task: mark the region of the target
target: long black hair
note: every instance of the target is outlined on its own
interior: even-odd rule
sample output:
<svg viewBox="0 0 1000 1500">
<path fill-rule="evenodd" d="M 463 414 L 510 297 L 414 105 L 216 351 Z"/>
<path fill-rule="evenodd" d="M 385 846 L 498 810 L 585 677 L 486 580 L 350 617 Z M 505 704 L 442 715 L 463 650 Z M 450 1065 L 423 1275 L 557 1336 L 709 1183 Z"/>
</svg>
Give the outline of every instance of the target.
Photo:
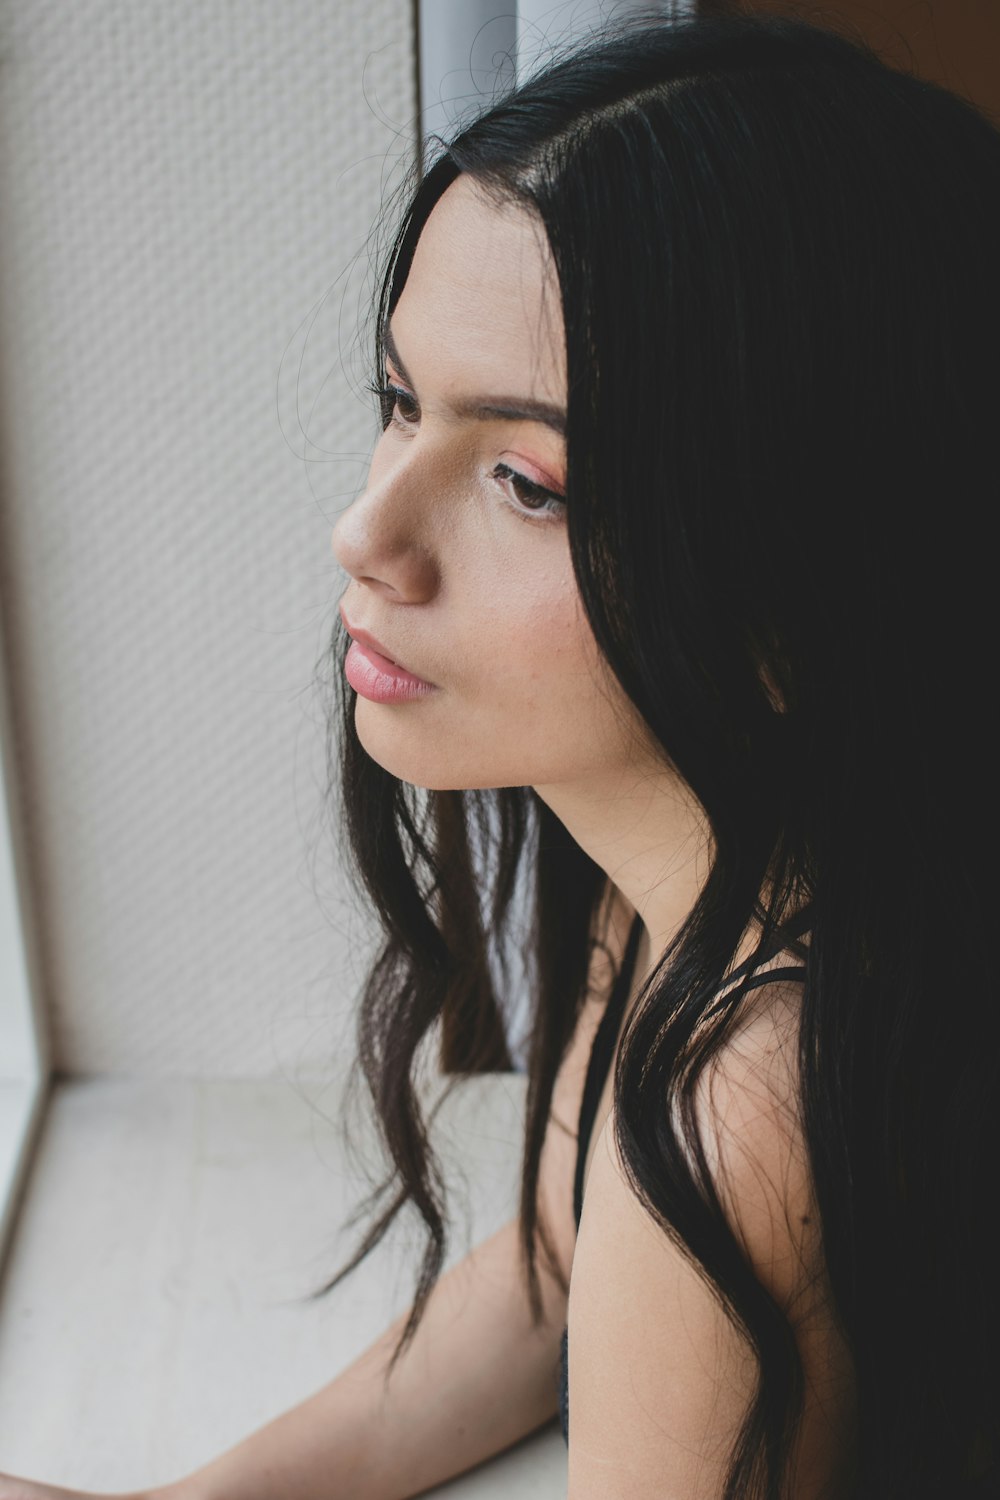
<svg viewBox="0 0 1000 1500">
<path fill-rule="evenodd" d="M 996 435 L 1000 401 L 1000 130 L 956 94 L 886 66 L 862 42 L 799 19 L 747 17 L 665 21 L 646 14 L 568 51 L 464 126 L 415 183 L 386 262 L 373 323 L 376 381 L 383 379 L 383 334 L 432 206 L 460 172 L 541 222 L 558 275 L 567 348 L 567 532 L 578 588 L 593 634 L 614 675 L 708 815 L 713 847 L 710 874 L 684 926 L 645 985 L 613 1075 L 618 1150 L 643 1206 L 709 1278 L 756 1356 L 760 1380 L 731 1461 L 726 1497 L 779 1497 L 801 1408 L 802 1373 L 786 1317 L 749 1269 L 712 1188 L 694 1121 L 694 1085 L 736 1020 L 741 994 L 716 998 L 745 930 L 756 920 L 762 949 L 789 914 L 809 904 L 811 925 L 800 1032 L 801 1107 L 835 1316 L 851 1353 L 857 1392 L 856 1500 L 952 1500 L 996 1479 L 1000 1327 L 987 1172 L 998 1148 L 997 1025 L 986 880 L 994 846 L 993 571 L 986 521 L 997 498 Z M 396 780 L 363 752 L 354 728 L 355 696 L 339 669 L 348 642 L 339 627 L 331 644 L 340 690 L 330 738 L 330 773 L 351 861 L 385 931 L 359 1010 L 359 1055 L 392 1163 L 391 1199 L 329 1291 L 376 1245 L 400 1207 L 412 1200 L 430 1232 L 415 1300 L 394 1357 L 407 1347 L 444 1258 L 444 1198 L 411 1075 L 420 1044 L 432 1038 L 455 1078 L 513 1066 L 496 965 L 519 871 L 532 883 L 531 1018 L 520 1214 L 524 1264 L 538 1320 L 537 1248 L 551 1249 L 534 1200 L 554 1078 L 578 1019 L 606 879 L 532 789 L 425 791 Z"/>
</svg>

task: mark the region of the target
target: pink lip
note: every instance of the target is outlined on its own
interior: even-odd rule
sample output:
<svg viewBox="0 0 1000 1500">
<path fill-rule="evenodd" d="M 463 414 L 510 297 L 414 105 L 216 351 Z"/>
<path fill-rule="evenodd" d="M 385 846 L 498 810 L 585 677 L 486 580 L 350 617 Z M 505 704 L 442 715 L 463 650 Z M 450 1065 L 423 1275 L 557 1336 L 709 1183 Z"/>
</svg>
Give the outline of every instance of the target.
<svg viewBox="0 0 1000 1500">
<path fill-rule="evenodd" d="M 377 702 L 401 702 L 422 696 L 435 690 L 435 685 L 421 679 L 387 656 L 379 643 L 365 631 L 351 626 L 342 612 L 342 619 L 352 639 L 344 664 L 345 675 L 349 683 L 360 695 Z"/>
</svg>

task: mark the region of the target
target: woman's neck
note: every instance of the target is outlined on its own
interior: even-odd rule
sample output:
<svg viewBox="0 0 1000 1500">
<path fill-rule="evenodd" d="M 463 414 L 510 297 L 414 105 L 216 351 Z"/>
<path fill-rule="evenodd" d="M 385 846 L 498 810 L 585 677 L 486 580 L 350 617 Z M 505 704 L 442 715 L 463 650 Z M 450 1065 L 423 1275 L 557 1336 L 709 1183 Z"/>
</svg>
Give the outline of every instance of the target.
<svg viewBox="0 0 1000 1500">
<path fill-rule="evenodd" d="M 679 778 L 661 765 L 632 764 L 607 771 L 601 778 L 582 785 L 554 784 L 534 788 L 584 851 L 601 867 L 631 908 L 630 916 L 638 912 L 644 929 L 637 956 L 637 973 L 646 971 L 671 942 L 691 910 L 708 876 L 710 837 L 703 809 Z"/>
</svg>

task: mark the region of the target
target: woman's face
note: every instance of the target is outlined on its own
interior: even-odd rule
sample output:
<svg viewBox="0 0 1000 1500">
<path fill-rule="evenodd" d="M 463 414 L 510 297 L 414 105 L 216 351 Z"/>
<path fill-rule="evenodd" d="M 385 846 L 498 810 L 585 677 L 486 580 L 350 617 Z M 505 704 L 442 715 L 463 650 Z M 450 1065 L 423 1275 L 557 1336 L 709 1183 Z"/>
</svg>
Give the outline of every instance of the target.
<svg viewBox="0 0 1000 1500">
<path fill-rule="evenodd" d="M 564 503 L 565 447 L 559 424 L 567 393 L 559 292 L 543 231 L 524 211 L 489 204 L 467 176 L 460 176 L 439 199 L 420 237 L 403 291 L 391 316 L 385 379 L 397 392 L 390 420 L 374 451 L 366 489 L 340 516 L 332 536 L 333 555 L 351 577 L 340 604 L 346 626 L 375 638 L 387 656 L 433 687 L 412 697 L 367 696 L 374 675 L 355 645 L 346 671 L 358 691 L 355 728 L 366 751 L 391 774 L 419 787 L 448 789 L 600 782 L 634 761 L 633 731 L 641 721 L 608 671 L 602 673 L 597 648 L 581 606 L 570 560 Z M 525 412 L 535 402 L 549 411 Z"/>
</svg>

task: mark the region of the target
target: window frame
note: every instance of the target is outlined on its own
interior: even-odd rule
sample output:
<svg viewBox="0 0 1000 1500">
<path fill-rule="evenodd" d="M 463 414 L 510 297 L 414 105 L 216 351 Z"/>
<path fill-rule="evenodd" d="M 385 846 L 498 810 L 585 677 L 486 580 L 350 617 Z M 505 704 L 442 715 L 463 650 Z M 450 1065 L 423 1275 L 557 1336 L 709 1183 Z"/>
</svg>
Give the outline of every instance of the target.
<svg viewBox="0 0 1000 1500">
<path fill-rule="evenodd" d="M 0 1267 L 9 1248 L 18 1201 L 27 1176 L 31 1154 L 45 1110 L 52 1073 L 50 1036 L 41 999 L 40 962 L 30 894 L 25 829 L 16 776 L 12 712 L 3 639 L 0 635 Z"/>
</svg>

